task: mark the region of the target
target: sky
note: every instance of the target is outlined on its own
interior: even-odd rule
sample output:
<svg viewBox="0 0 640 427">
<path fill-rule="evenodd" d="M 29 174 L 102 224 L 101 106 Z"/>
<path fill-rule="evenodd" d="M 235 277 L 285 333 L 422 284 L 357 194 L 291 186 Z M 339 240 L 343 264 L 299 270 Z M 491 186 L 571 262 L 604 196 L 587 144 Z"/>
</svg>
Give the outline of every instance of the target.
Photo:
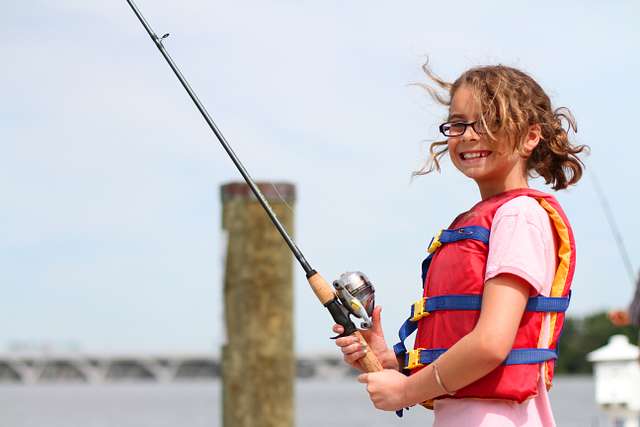
<svg viewBox="0 0 640 427">
<path fill-rule="evenodd" d="M 420 296 L 419 268 L 432 234 L 479 200 L 478 188 L 445 160 L 442 173 L 411 179 L 411 172 L 420 167 L 446 113 L 412 82 L 427 82 L 420 66 L 428 59 L 435 72 L 450 82 L 471 66 L 500 63 L 525 70 L 543 86 L 555 105 L 571 108 L 579 128 L 572 141 L 591 146 L 584 178 L 576 187 L 556 193 L 575 229 L 578 257 L 570 314 L 577 316 L 628 304 L 633 288 L 594 188 L 593 177 L 598 176 L 635 269 L 640 267 L 638 228 L 637 104 L 640 97 L 639 3 L 635 1 L 605 2 L 457 2 L 455 8 L 445 2 L 246 1 L 230 2 L 140 0 L 136 3 L 157 34 L 171 33 L 164 44 L 254 179 L 290 182 L 297 186 L 294 237 L 309 262 L 329 281 L 345 271 L 362 270 L 373 281 L 390 345 L 412 302 Z M 4 293 L 0 305 L 0 349 L 26 345 L 78 348 L 87 351 L 218 351 L 225 340 L 222 300 L 224 245 L 219 187 L 241 177 L 125 1 L 4 1 L 1 17 L 0 68 L 0 279 Z M 295 263 L 295 351 L 305 354 L 335 352 L 330 336 L 331 319 L 310 290 L 299 265 Z M 532 187 L 544 189 L 543 181 L 533 180 Z"/>
</svg>

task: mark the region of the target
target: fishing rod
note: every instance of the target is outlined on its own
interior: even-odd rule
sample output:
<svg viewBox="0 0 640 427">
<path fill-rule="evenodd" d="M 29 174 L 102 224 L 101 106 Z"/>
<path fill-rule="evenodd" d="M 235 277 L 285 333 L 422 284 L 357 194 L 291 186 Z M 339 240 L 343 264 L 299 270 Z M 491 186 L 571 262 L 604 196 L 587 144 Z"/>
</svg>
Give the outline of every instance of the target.
<svg viewBox="0 0 640 427">
<path fill-rule="evenodd" d="M 308 281 L 317 298 L 327 308 L 335 322 L 343 326 L 345 332 L 333 338 L 355 334 L 365 350 L 368 349 L 368 344 L 350 317 L 352 315 L 363 320 L 360 326 L 362 330 L 371 328 L 372 324 L 371 315 L 375 304 L 374 297 L 374 287 L 365 275 L 360 272 L 349 272 L 342 274 L 338 280 L 334 281 L 332 286 L 311 266 L 279 220 L 266 199 L 221 132 L 163 45 L 163 40 L 169 37 L 169 32 L 160 37 L 155 33 L 132 0 L 127 0 L 127 2 L 153 41 L 219 141 L 267 214 L 304 270 Z M 359 362 L 361 367 L 367 372 L 377 372 L 383 369 L 377 357 L 370 351 L 365 351 L 365 355 Z"/>
</svg>

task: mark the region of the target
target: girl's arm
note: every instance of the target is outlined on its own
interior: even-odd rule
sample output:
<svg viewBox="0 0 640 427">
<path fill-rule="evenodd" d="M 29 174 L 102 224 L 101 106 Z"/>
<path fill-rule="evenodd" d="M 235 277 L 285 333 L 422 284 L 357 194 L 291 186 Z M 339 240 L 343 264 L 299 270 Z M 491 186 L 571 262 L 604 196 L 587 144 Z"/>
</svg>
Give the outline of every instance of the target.
<svg viewBox="0 0 640 427">
<path fill-rule="evenodd" d="M 454 345 L 435 361 L 441 381 L 447 390 L 454 391 L 466 386 L 491 372 L 505 360 L 512 348 L 514 340 L 529 297 L 530 285 L 522 278 L 509 274 L 501 274 L 485 282 L 479 320 L 474 329 Z M 408 378 L 405 388 L 407 404 L 416 404 L 445 394 L 444 389 L 436 382 L 432 364 Z"/>
</svg>

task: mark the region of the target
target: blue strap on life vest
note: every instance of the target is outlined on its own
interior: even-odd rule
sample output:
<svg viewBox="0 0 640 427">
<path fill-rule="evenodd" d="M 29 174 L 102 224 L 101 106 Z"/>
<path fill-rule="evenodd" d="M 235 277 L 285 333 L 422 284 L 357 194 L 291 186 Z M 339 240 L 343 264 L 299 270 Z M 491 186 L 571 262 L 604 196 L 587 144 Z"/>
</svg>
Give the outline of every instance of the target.
<svg viewBox="0 0 640 427">
<path fill-rule="evenodd" d="M 442 245 L 468 239 L 476 240 L 486 244 L 489 243 L 490 230 L 481 226 L 469 226 L 455 229 L 444 229 L 439 231 L 431 240 L 428 247 L 429 256 L 423 261 L 421 267 L 422 273 L 421 275 L 423 287 L 426 279 L 426 275 L 432 259 L 433 253 Z"/>
<path fill-rule="evenodd" d="M 530 298 L 527 304 L 526 311 L 537 312 L 563 312 L 567 311 L 570 303 L 571 295 L 571 291 L 569 291 L 567 297 L 549 297 L 539 296 Z"/>
<path fill-rule="evenodd" d="M 501 364 L 506 365 L 529 364 L 542 363 L 550 360 L 557 359 L 557 353 L 555 349 L 537 348 L 519 348 L 517 349 L 512 349 L 508 356 Z M 448 350 L 444 348 L 436 349 L 418 349 L 410 351 L 405 358 L 405 366 L 410 366 L 411 369 L 432 363 L 445 352 Z"/>
<path fill-rule="evenodd" d="M 482 301 L 482 295 L 444 295 L 424 298 L 424 311 L 431 312 L 442 310 L 480 310 Z M 570 296 L 564 297 L 555 297 L 535 296 L 528 299 L 525 311 L 534 312 L 565 312 L 568 308 L 570 300 Z M 412 318 L 414 309 L 412 305 Z"/>
<path fill-rule="evenodd" d="M 430 254 L 428 257 L 423 260 L 421 267 L 421 281 L 423 288 L 426 280 L 426 276 L 432 260 L 433 254 Z"/>
<path fill-rule="evenodd" d="M 408 336 L 410 336 L 417 328 L 418 323 L 407 319 L 403 324 L 400 329 L 398 333 L 400 341 L 393 346 L 394 353 L 398 356 L 401 356 L 407 353 L 407 350 L 404 342 Z"/>
<path fill-rule="evenodd" d="M 443 244 L 456 242 L 461 240 L 472 239 L 488 244 L 489 242 L 490 230 L 481 226 L 468 226 L 455 229 L 446 229 L 442 231 L 439 237 L 439 241 Z"/>
</svg>

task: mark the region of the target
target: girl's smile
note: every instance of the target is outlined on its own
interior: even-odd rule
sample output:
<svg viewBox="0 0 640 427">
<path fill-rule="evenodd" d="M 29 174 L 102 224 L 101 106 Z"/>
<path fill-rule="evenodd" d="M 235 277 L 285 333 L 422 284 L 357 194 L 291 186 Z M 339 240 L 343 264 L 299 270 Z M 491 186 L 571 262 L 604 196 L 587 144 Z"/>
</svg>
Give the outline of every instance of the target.
<svg viewBox="0 0 640 427">
<path fill-rule="evenodd" d="M 460 159 L 464 162 L 473 164 L 473 162 L 478 162 L 488 157 L 492 152 L 488 150 L 477 150 L 475 151 L 466 151 L 459 153 Z"/>
</svg>

